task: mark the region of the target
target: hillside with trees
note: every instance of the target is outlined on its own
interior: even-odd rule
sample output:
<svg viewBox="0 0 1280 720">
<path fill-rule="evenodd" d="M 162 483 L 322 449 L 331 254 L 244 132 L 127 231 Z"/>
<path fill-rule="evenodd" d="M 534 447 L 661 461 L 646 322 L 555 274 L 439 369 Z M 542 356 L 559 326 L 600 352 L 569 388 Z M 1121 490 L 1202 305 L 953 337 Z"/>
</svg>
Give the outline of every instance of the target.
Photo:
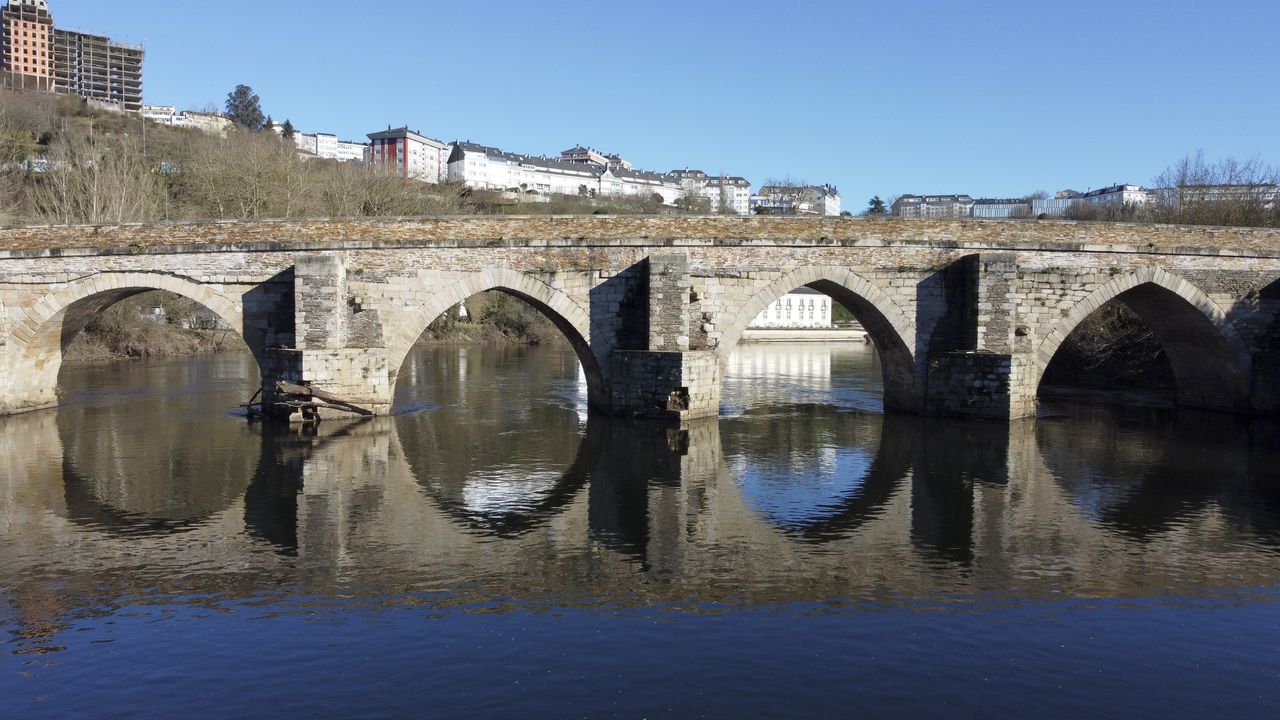
<svg viewBox="0 0 1280 720">
<path fill-rule="evenodd" d="M 228 100 L 237 122 L 224 136 L 158 124 L 139 117 L 94 109 L 79 98 L 0 92 L 0 225 L 61 224 L 110 224 L 130 222 L 279 219 L 311 217 L 380 217 L 467 214 L 651 214 L 676 211 L 648 198 L 534 197 L 513 199 L 501 193 L 472 191 L 457 185 L 421 183 L 363 165 L 303 156 L 291 140 L 269 130 L 250 88 L 237 88 Z"/>
</svg>

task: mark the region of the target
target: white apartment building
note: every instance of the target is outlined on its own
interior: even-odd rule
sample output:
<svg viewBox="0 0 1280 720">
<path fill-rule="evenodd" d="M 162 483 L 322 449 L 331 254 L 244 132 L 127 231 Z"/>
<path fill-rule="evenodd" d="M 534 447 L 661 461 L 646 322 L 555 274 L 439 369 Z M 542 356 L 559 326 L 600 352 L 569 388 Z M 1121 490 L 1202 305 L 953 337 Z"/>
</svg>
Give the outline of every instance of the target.
<svg viewBox="0 0 1280 720">
<path fill-rule="evenodd" d="M 344 162 L 365 162 L 367 144 L 352 141 L 340 140 L 335 134 L 323 133 L 307 133 L 295 132 L 293 138 L 296 147 L 301 151 L 320 158 L 336 160 Z"/>
<path fill-rule="evenodd" d="M 369 139 L 368 160 L 371 164 L 391 168 L 403 176 L 431 183 L 441 182 L 449 176 L 449 164 L 452 147 L 444 143 L 403 127 L 368 134 Z"/>
<path fill-rule="evenodd" d="M 336 154 L 334 159 L 344 162 L 362 163 L 365 162 L 369 146 L 368 144 L 354 141 L 344 140 L 338 140 L 336 144 Z"/>
<path fill-rule="evenodd" d="M 562 153 L 560 159 L 523 155 L 469 142 L 455 142 L 449 159 L 448 178 L 472 188 L 501 191 L 532 192 L 547 194 L 641 197 L 659 195 L 663 204 L 674 204 L 684 190 L 673 176 L 632 169 L 629 163 L 616 156 L 607 156 L 582 147 Z"/>
<path fill-rule="evenodd" d="M 747 215 L 751 210 L 751 192 L 750 183 L 744 178 L 736 176 L 709 176 L 703 171 L 686 169 L 673 171 L 669 174 L 678 178 L 685 193 L 694 195 L 706 200 L 712 213 L 723 213 L 727 211 L 741 215 Z"/>
<path fill-rule="evenodd" d="M 832 328 L 833 307 L 831 298 L 817 291 L 807 288 L 798 288 L 778 299 L 762 312 L 751 324 L 750 328 Z"/>
<path fill-rule="evenodd" d="M 515 154 L 495 148 L 468 142 L 455 142 L 448 163 L 448 179 L 452 182 L 460 182 L 468 187 L 485 190 L 534 192 L 548 194 L 582 195 L 600 191 L 600 178 L 605 168 L 593 163 L 584 163 Z"/>
<path fill-rule="evenodd" d="M 175 106 L 157 105 L 144 105 L 141 112 L 144 118 L 160 124 L 173 126 L 178 113 Z"/>
<path fill-rule="evenodd" d="M 816 186 L 763 186 L 757 195 L 750 196 L 750 208 L 753 213 L 763 214 L 792 215 L 839 216 L 842 210 L 839 192 L 834 186 L 827 184 Z"/>
<path fill-rule="evenodd" d="M 897 217 L 912 218 L 961 218 L 970 216 L 975 203 L 974 199 L 968 195 L 916 195 L 906 194 L 897 198 L 892 207 L 892 214 Z"/>
<path fill-rule="evenodd" d="M 188 127 L 197 129 L 207 133 L 224 135 L 232 127 L 233 123 L 231 119 L 222 113 L 214 113 L 189 110 L 178 114 L 173 124 L 179 127 Z"/>
<path fill-rule="evenodd" d="M 1119 206 L 1143 204 L 1151 200 L 1151 193 L 1142 187 L 1137 185 L 1119 184 L 1084 193 L 1077 199 L 1088 204 L 1098 206 Z"/>
<path fill-rule="evenodd" d="M 1030 200 L 1022 199 L 1006 199 L 980 198 L 975 200 L 971 208 L 971 216 L 975 218 L 992 219 L 1005 219 L 1028 218 L 1032 216 L 1032 204 Z"/>
<path fill-rule="evenodd" d="M 141 111 L 144 118 L 160 124 L 178 127 L 188 127 L 198 129 L 210 133 L 225 134 L 233 123 L 227 116 L 221 113 L 214 113 L 190 110 L 179 112 L 174 106 L 160 105 L 144 105 Z"/>
</svg>

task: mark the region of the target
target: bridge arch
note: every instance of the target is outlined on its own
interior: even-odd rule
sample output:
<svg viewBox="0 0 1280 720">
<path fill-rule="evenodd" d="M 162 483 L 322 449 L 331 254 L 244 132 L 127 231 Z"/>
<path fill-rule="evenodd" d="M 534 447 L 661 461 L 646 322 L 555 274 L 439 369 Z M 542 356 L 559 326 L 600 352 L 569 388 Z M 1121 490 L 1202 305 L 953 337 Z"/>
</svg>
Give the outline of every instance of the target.
<svg viewBox="0 0 1280 720">
<path fill-rule="evenodd" d="M 14 384 L 22 385 L 14 395 L 17 405 L 10 410 L 56 405 L 56 386 L 64 352 L 74 338 L 102 311 L 128 297 L 155 290 L 164 290 L 190 299 L 209 309 L 235 330 L 261 364 L 261 343 L 250 342 L 245 336 L 243 314 L 240 304 L 208 286 L 175 274 L 138 272 L 105 272 L 84 277 L 59 285 L 30 306 L 11 332 L 10 344 L 10 369 Z"/>
<path fill-rule="evenodd" d="M 1132 309 L 1152 331 L 1168 357 L 1177 387 L 1178 402 L 1183 405 L 1230 410 L 1248 409 L 1249 379 L 1252 360 L 1249 348 L 1221 307 L 1191 282 L 1160 267 L 1145 267 L 1133 272 L 1119 275 L 1099 286 L 1056 323 L 1037 348 L 1034 383 L 1038 387 L 1053 358 L 1071 333 L 1088 317 L 1108 303 L 1117 300 Z"/>
<path fill-rule="evenodd" d="M 588 311 L 563 292 L 530 275 L 506 268 L 497 268 L 473 274 L 444 287 L 433 294 L 419 310 L 413 311 L 405 321 L 392 324 L 388 334 L 388 354 L 390 371 L 397 375 L 413 346 L 433 322 L 450 309 L 481 292 L 498 291 L 520 299 L 534 308 L 551 321 L 569 342 L 583 368 L 588 387 L 588 399 L 591 406 L 603 408 L 607 400 L 603 374 L 600 364 L 590 346 L 590 320 Z M 396 377 L 392 376 L 393 388 Z"/>
<path fill-rule="evenodd" d="M 807 287 L 825 294 L 849 309 L 868 332 L 880 357 L 884 378 L 885 408 L 918 412 L 922 410 L 922 396 L 913 348 L 916 341 L 916 329 L 914 324 L 891 297 L 871 281 L 845 268 L 833 266 L 809 266 L 792 270 L 765 286 L 755 289 L 753 298 L 727 323 L 717 350 L 723 368 L 744 333 L 755 319 L 777 300 L 798 287 Z"/>
</svg>

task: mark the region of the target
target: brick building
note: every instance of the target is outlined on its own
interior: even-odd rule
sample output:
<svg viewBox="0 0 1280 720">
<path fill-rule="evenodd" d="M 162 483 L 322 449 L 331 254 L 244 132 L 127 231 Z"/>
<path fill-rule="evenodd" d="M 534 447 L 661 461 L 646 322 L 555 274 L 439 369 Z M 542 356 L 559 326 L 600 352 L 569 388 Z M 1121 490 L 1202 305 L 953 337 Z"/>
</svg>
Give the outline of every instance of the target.
<svg viewBox="0 0 1280 720">
<path fill-rule="evenodd" d="M 51 91 L 55 81 L 53 22 L 46 0 L 10 0 L 6 6 L 0 10 L 0 25 L 2 29 L 2 49 L 0 53 L 0 65 L 2 69 L 4 86 L 9 88 Z"/>
</svg>

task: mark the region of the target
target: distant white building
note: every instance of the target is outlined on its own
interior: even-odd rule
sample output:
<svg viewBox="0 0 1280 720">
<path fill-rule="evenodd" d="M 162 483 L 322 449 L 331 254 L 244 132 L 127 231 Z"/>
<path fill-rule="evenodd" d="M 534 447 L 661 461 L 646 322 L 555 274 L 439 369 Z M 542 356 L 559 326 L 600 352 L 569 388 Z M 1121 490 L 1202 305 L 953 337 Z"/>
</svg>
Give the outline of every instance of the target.
<svg viewBox="0 0 1280 720">
<path fill-rule="evenodd" d="M 691 194 L 707 202 L 710 212 L 719 214 L 727 211 L 744 216 L 750 212 L 751 191 L 750 184 L 745 178 L 734 176 L 710 176 L 699 170 L 692 170 L 687 169 L 671 171 L 670 175 L 678 178 L 685 194 Z"/>
<path fill-rule="evenodd" d="M 835 216 L 841 215 L 841 199 L 837 189 L 829 184 L 817 186 L 765 186 L 760 189 L 759 193 L 750 197 L 750 211 L 757 214 Z"/>
<path fill-rule="evenodd" d="M 144 118 L 160 124 L 176 127 L 189 127 L 213 134 L 224 134 L 233 124 L 229 117 L 221 113 L 190 110 L 179 112 L 174 106 L 162 105 L 143 105 L 142 114 Z"/>
<path fill-rule="evenodd" d="M 1140 186 L 1136 185 L 1121 184 L 1107 187 L 1081 194 L 1078 199 L 1087 204 L 1098 206 L 1128 206 L 1144 204 L 1152 199 L 1151 193 Z"/>
<path fill-rule="evenodd" d="M 174 125 L 174 121 L 178 114 L 175 106 L 159 105 L 144 105 L 142 108 L 142 114 L 145 119 L 164 125 Z"/>
<path fill-rule="evenodd" d="M 1022 199 L 1005 199 L 979 198 L 974 200 L 971 210 L 971 216 L 975 218 L 992 219 L 1024 219 L 1032 216 L 1032 204 L 1030 200 Z"/>
<path fill-rule="evenodd" d="M 919 195 L 907 194 L 898 197 L 892 207 L 892 214 L 897 217 L 910 218 L 940 218 L 945 219 L 970 217 L 975 201 L 970 195 Z"/>
<path fill-rule="evenodd" d="M 451 146 L 403 127 L 369 134 L 370 143 L 368 153 L 368 160 L 370 164 L 391 169 L 406 177 L 432 183 L 441 182 L 448 177 Z"/>
<path fill-rule="evenodd" d="M 230 118 L 223 113 L 194 111 L 189 110 L 179 114 L 174 126 L 194 128 L 212 134 L 224 135 L 234 124 Z"/>
<path fill-rule="evenodd" d="M 663 204 L 674 204 L 683 191 L 680 181 L 673 176 L 633 169 L 630 164 L 616 155 L 608 156 L 593 150 L 579 146 L 564 152 L 558 158 L 524 155 L 468 142 L 454 142 L 448 164 L 448 179 L 473 188 L 487 190 L 563 195 L 641 197 L 658 196 Z"/>
<path fill-rule="evenodd" d="M 366 161 L 369 148 L 369 144 L 348 140 L 338 140 L 336 146 L 336 159 L 343 162 L 361 163 Z"/>
<path fill-rule="evenodd" d="M 600 176 L 598 194 L 604 196 L 629 196 L 640 197 L 658 195 L 663 205 L 674 205 L 683 192 L 679 183 L 669 175 L 620 167 L 606 167 Z"/>
<path fill-rule="evenodd" d="M 337 135 L 326 133 L 304 133 L 295 131 L 293 138 L 294 143 L 299 150 L 318 157 L 346 162 L 365 162 L 367 144 L 337 139 Z"/>
<path fill-rule="evenodd" d="M 750 328 L 832 328 L 832 314 L 833 310 L 831 298 L 817 291 L 807 288 L 799 288 L 781 297 L 764 310 L 751 324 Z"/>
<path fill-rule="evenodd" d="M 466 142 L 455 142 L 448 163 L 448 177 L 451 182 L 459 182 L 474 189 L 573 195 L 586 195 L 600 192 L 600 178 L 605 168 L 594 163 L 585 163 L 511 153 L 492 147 Z"/>
</svg>

